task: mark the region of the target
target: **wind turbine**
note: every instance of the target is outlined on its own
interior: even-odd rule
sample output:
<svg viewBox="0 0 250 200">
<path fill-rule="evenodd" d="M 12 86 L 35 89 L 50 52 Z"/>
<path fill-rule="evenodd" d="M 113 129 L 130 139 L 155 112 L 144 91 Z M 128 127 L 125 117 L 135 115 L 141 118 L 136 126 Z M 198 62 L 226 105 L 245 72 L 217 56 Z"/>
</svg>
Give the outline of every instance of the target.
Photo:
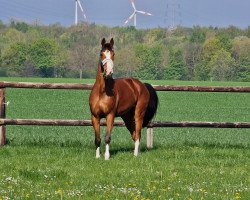
<svg viewBox="0 0 250 200">
<path fill-rule="evenodd" d="M 144 11 L 140 11 L 136 9 L 135 2 L 135 0 L 131 0 L 131 3 L 134 11 L 125 22 L 124 25 L 126 25 L 133 17 L 134 19 L 134 25 L 136 28 L 136 17 L 137 13 L 144 14 L 142 15 L 152 16 L 152 14 Z"/>
<path fill-rule="evenodd" d="M 85 20 L 87 20 L 87 18 L 85 14 L 82 6 L 80 0 L 75 0 L 75 25 L 79 24 L 78 23 L 78 5 L 80 9 Z"/>
</svg>

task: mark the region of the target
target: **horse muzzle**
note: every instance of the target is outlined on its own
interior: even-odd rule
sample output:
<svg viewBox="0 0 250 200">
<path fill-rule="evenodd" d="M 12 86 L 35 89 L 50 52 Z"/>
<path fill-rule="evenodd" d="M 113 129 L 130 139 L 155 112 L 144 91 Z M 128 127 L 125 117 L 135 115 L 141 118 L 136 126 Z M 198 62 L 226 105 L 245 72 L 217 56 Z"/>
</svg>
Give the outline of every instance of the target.
<svg viewBox="0 0 250 200">
<path fill-rule="evenodd" d="M 104 76 L 105 79 L 111 79 L 112 77 L 112 73 L 109 74 Z"/>
</svg>

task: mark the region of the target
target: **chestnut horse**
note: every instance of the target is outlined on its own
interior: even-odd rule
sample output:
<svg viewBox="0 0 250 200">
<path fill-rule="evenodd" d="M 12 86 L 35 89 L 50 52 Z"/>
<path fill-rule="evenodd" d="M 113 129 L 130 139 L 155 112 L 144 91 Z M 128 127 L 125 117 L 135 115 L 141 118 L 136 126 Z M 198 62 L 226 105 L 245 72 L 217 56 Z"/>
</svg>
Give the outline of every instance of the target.
<svg viewBox="0 0 250 200">
<path fill-rule="evenodd" d="M 146 127 L 155 114 L 158 106 L 158 97 L 155 90 L 151 85 L 146 83 L 144 84 L 138 80 L 133 78 L 125 78 L 113 79 L 112 77 L 113 71 L 114 51 L 113 47 L 114 43 L 113 37 L 107 44 L 104 37 L 101 43 L 100 59 L 97 71 L 96 79 L 89 98 L 89 102 L 91 113 L 91 118 L 95 133 L 96 158 L 100 158 L 100 145 L 101 141 L 100 134 L 100 118 L 106 118 L 106 129 L 105 142 L 106 146 L 105 155 L 105 160 L 108 160 L 110 156 L 109 150 L 109 146 L 111 139 L 111 133 L 115 117 L 121 117 L 130 133 L 135 143 L 134 154 L 136 156 L 138 155 L 142 128 Z"/>
</svg>

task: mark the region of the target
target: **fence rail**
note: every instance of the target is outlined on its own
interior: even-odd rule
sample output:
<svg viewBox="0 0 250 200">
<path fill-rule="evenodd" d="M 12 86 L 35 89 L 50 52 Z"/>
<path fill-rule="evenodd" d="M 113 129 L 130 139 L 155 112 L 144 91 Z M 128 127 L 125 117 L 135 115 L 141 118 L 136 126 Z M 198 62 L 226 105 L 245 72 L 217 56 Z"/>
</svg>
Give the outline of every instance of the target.
<svg viewBox="0 0 250 200">
<path fill-rule="evenodd" d="M 0 81 L 0 146 L 5 145 L 6 141 L 6 125 L 27 125 L 50 126 L 92 126 L 91 120 L 69 120 L 47 119 L 6 119 L 5 98 L 5 88 L 23 88 L 46 89 L 62 89 L 85 90 L 91 90 L 93 86 L 92 84 L 80 84 L 58 83 L 48 83 L 14 82 Z M 191 122 L 189 121 L 183 122 L 154 121 L 149 124 L 147 128 L 147 147 L 152 149 L 153 145 L 153 128 L 160 127 L 182 127 L 223 128 L 250 128 L 250 122 Z M 229 87 L 207 86 L 189 86 L 157 85 L 152 86 L 158 91 L 175 91 L 198 92 L 235 92 L 246 93 L 250 92 L 250 87 Z M 113 126 L 125 126 L 124 121 L 115 121 Z M 101 126 L 105 126 L 106 122 L 101 120 Z"/>
<path fill-rule="evenodd" d="M 250 128 L 250 122 L 210 122 L 188 121 L 183 121 L 179 122 L 171 121 L 152 121 L 147 127 L 147 128 L 166 127 L 193 127 L 214 128 Z M 92 126 L 92 124 L 91 120 L 71 120 L 49 119 L 6 119 L 2 118 L 1 120 L 0 118 L 0 125 L 28 125 L 49 126 Z M 117 126 L 122 127 L 126 124 L 122 121 L 118 121 L 118 120 L 114 122 L 114 126 Z M 106 126 L 106 121 L 104 120 L 100 122 L 101 127 L 102 126 Z"/>
<path fill-rule="evenodd" d="M 24 88 L 45 89 L 64 89 L 85 90 L 91 90 L 93 86 L 93 84 L 89 84 L 71 83 L 73 84 L 67 83 L 43 83 L 23 82 L 14 82 L 0 81 L 0 88 Z M 184 86 L 164 85 L 153 85 L 154 88 L 158 91 L 176 91 L 205 92 L 250 92 L 250 87 L 231 87 L 211 86 Z"/>
</svg>

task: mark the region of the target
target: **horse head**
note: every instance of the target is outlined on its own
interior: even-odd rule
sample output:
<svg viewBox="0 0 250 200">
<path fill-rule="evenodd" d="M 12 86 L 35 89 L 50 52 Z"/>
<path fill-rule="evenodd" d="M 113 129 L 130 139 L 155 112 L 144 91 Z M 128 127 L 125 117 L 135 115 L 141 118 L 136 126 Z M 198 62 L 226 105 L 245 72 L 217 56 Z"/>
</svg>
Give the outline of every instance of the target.
<svg viewBox="0 0 250 200">
<path fill-rule="evenodd" d="M 113 67 L 114 55 L 115 55 L 113 46 L 114 44 L 114 42 L 113 37 L 108 44 L 106 41 L 104 37 L 101 42 L 102 48 L 101 47 L 100 58 L 100 62 L 102 70 L 103 75 L 105 79 L 113 78 L 112 77 L 113 71 Z"/>
</svg>

